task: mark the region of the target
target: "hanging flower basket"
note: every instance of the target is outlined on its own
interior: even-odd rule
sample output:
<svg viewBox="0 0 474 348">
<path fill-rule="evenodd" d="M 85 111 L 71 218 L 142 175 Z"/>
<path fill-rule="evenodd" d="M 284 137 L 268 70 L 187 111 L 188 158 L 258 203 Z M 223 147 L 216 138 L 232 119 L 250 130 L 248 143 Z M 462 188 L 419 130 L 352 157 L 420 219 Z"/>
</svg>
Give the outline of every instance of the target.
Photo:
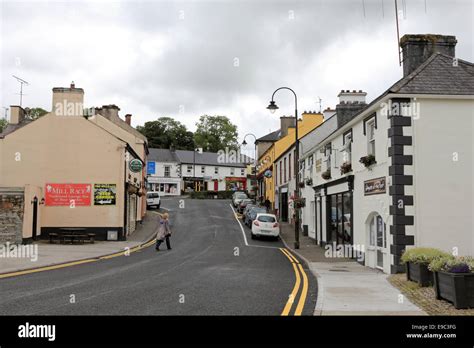
<svg viewBox="0 0 474 348">
<path fill-rule="evenodd" d="M 327 170 L 321 174 L 321 176 L 324 180 L 328 180 L 331 179 L 331 171 L 329 170 Z"/>
<path fill-rule="evenodd" d="M 306 185 L 311 186 L 312 186 L 313 183 L 312 178 L 308 178 L 307 180 L 306 178 Z"/>
<path fill-rule="evenodd" d="M 304 182 L 299 182 L 298 186 L 300 187 L 298 188 L 304 188 L 305 184 Z"/>
<path fill-rule="evenodd" d="M 352 167 L 350 162 L 346 162 L 342 164 L 340 168 L 341 175 L 343 175 L 347 173 L 352 171 Z"/>
<path fill-rule="evenodd" d="M 297 209 L 305 207 L 305 198 L 299 198 L 294 200 L 294 205 Z"/>
<path fill-rule="evenodd" d="M 373 155 L 366 155 L 368 156 L 361 157 L 359 161 L 361 163 L 367 168 L 371 166 L 376 163 L 375 156 Z"/>
</svg>

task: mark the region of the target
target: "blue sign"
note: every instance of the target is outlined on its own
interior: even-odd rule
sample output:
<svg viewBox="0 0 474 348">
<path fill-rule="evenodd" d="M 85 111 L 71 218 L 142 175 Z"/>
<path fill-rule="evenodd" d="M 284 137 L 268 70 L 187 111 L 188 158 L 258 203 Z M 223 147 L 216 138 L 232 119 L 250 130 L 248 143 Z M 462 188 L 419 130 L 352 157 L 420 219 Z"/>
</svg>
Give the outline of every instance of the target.
<svg viewBox="0 0 474 348">
<path fill-rule="evenodd" d="M 155 162 L 153 161 L 148 161 L 147 164 L 147 174 L 155 174 Z"/>
</svg>

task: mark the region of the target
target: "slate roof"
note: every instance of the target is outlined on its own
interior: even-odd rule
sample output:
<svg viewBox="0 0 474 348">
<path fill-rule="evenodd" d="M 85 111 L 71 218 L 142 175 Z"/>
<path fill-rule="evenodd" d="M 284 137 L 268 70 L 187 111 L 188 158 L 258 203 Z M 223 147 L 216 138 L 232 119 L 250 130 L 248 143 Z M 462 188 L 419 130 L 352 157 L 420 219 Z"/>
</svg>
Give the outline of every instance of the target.
<svg viewBox="0 0 474 348">
<path fill-rule="evenodd" d="M 411 94 L 429 94 L 452 95 L 474 95 L 474 64 L 457 58 L 457 66 L 454 65 L 454 57 L 439 53 L 435 53 L 410 74 L 394 84 L 388 91 L 392 93 Z"/>
<path fill-rule="evenodd" d="M 194 164 L 211 165 L 219 166 L 240 167 L 246 167 L 246 163 L 223 163 L 219 161 L 219 157 L 218 153 L 205 152 L 201 153 L 196 152 L 195 159 L 193 155 L 193 151 L 183 150 L 176 150 L 175 153 L 179 161 L 180 162 L 186 164 L 191 164 L 196 163 Z M 249 159 L 249 163 L 252 161 Z"/>
<path fill-rule="evenodd" d="M 173 153 L 170 149 L 150 148 L 149 149 L 149 153 L 147 159 L 152 161 L 161 162 L 179 162 L 178 158 L 177 157 L 174 152 Z"/>
<path fill-rule="evenodd" d="M 266 135 L 256 140 L 258 142 L 274 142 L 280 139 L 281 135 L 281 130 L 279 129 Z"/>
<path fill-rule="evenodd" d="M 0 138 L 3 138 L 7 135 L 14 132 L 15 131 L 32 122 L 34 121 L 29 119 L 24 119 L 23 121 L 18 124 L 8 124 L 5 128 L 1 134 L 0 132 Z"/>
</svg>

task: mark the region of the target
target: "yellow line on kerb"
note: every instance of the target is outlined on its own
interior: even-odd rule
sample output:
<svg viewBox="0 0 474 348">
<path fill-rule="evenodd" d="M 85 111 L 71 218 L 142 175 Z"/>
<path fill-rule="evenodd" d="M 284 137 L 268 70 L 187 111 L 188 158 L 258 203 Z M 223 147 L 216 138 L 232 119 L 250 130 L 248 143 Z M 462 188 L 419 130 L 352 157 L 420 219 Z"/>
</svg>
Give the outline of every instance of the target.
<svg viewBox="0 0 474 348">
<path fill-rule="evenodd" d="M 308 289 L 308 279 L 306 274 L 302 266 L 296 258 L 287 250 L 283 248 L 280 248 L 280 251 L 288 258 L 291 263 L 293 267 L 296 278 L 294 287 L 284 308 L 281 314 L 282 316 L 286 316 L 290 313 L 292 305 L 295 301 L 298 293 L 301 281 L 300 271 L 303 279 L 303 285 L 299 300 L 297 306 L 295 310 L 294 315 L 300 316 L 304 308 L 305 303 Z"/>
<path fill-rule="evenodd" d="M 56 265 L 27 270 L 9 273 L 3 274 L 0 275 L 0 279 L 5 278 L 34 273 L 45 271 L 58 269 L 77 265 L 87 263 L 94 262 L 98 260 L 96 259 L 86 259 L 88 260 L 84 260 L 72 262 Z"/>
</svg>

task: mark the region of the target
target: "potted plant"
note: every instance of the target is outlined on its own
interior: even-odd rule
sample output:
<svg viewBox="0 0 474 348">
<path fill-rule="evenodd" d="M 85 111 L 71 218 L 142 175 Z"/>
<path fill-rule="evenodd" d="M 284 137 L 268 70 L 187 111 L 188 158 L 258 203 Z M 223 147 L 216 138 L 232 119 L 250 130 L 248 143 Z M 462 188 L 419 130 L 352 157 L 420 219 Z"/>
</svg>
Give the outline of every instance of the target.
<svg viewBox="0 0 474 348">
<path fill-rule="evenodd" d="M 313 183 L 312 178 L 308 178 L 307 180 L 306 178 L 306 185 L 311 186 L 312 186 Z"/>
<path fill-rule="evenodd" d="M 361 163 L 367 168 L 376 163 L 375 156 L 373 155 L 366 155 L 368 156 L 361 157 L 359 161 Z"/>
<path fill-rule="evenodd" d="M 433 260 L 429 265 L 429 269 L 434 273 L 434 286 L 437 299 L 443 299 L 452 302 L 456 309 L 469 308 L 474 308 L 474 259 L 471 257 L 460 257 L 448 256 Z"/>
<path fill-rule="evenodd" d="M 352 171 L 352 167 L 350 162 L 344 162 L 341 166 L 340 168 L 341 174 L 342 175 L 346 174 L 347 173 Z"/>
<path fill-rule="evenodd" d="M 402 263 L 406 265 L 407 280 L 418 282 L 421 287 L 429 286 L 433 284 L 433 273 L 428 269 L 428 265 L 437 258 L 446 257 L 450 255 L 437 249 L 431 248 L 412 248 L 405 251 L 401 258 Z"/>
<path fill-rule="evenodd" d="M 297 208 L 301 208 L 305 207 L 305 198 L 301 198 L 303 197 L 299 198 L 298 198 L 294 200 L 295 207 Z"/>
<path fill-rule="evenodd" d="M 332 179 L 331 178 L 331 173 L 330 169 L 327 169 L 326 171 L 321 174 L 321 177 L 326 180 Z"/>
<path fill-rule="evenodd" d="M 303 181 L 301 183 L 300 181 L 298 185 L 299 187 L 300 188 L 304 188 L 305 184 Z"/>
</svg>

